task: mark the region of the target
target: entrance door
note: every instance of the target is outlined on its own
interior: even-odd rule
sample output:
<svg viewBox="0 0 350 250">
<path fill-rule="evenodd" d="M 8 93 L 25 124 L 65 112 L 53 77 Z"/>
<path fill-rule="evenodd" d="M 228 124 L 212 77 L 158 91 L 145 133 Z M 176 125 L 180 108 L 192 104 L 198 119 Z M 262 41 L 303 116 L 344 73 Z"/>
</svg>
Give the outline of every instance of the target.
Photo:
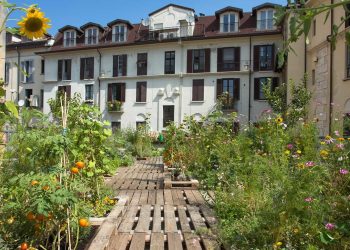
<svg viewBox="0 0 350 250">
<path fill-rule="evenodd" d="M 163 127 L 165 128 L 170 123 L 174 121 L 174 106 L 172 105 L 165 105 L 167 106 L 163 106 Z"/>
</svg>

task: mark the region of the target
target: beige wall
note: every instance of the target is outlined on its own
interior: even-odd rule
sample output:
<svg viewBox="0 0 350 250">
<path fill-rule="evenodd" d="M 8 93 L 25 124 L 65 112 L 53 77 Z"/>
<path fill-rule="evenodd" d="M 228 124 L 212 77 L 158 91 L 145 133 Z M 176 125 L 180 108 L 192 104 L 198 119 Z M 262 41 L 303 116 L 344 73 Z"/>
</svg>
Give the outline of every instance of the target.
<svg viewBox="0 0 350 250">
<path fill-rule="evenodd" d="M 0 78 L 4 79 L 4 71 L 5 65 L 4 67 L 5 59 L 5 50 L 6 52 L 5 43 L 6 33 L 4 30 L 0 35 Z M 0 25 L 1 27 L 4 21 L 4 9 L 0 4 Z"/>
</svg>

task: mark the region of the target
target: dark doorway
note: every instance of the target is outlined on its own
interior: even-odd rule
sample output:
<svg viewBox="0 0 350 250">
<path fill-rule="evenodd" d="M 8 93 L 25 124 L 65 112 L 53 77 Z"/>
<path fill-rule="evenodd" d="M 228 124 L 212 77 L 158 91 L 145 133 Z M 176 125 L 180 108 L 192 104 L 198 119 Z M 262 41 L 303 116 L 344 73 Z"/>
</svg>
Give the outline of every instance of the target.
<svg viewBox="0 0 350 250">
<path fill-rule="evenodd" d="M 30 107 L 30 101 L 31 101 L 30 99 L 33 92 L 32 89 L 25 89 L 25 107 Z"/>
<path fill-rule="evenodd" d="M 163 106 L 163 127 L 166 127 L 170 123 L 174 121 L 174 106 L 172 105 L 165 105 L 167 106 Z"/>
</svg>

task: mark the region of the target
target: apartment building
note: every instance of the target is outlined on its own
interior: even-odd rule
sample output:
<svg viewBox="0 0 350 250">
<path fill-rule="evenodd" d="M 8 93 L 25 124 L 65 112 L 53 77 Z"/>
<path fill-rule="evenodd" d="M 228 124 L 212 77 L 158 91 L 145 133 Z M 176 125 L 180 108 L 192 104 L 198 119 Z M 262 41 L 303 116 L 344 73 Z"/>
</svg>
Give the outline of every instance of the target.
<svg viewBox="0 0 350 250">
<path fill-rule="evenodd" d="M 44 112 L 49 113 L 47 100 L 56 96 L 57 91 L 64 91 L 70 96 L 79 93 L 85 101 L 98 106 L 103 113 L 104 118 L 111 121 L 114 128 L 135 127 L 149 116 L 151 129 L 161 131 L 171 120 L 179 123 L 187 116 L 193 115 L 197 119 L 213 110 L 217 102 L 217 98 L 224 93 L 228 93 L 224 108 L 225 112 L 237 111 L 240 115 L 240 122 L 256 121 L 263 110 L 268 108 L 261 86 L 268 78 L 272 79 L 273 86 L 277 86 L 282 80 L 281 70 L 276 68 L 276 53 L 282 45 L 282 28 L 273 24 L 274 4 L 267 3 L 256 7 L 246 14 L 241 8 L 227 7 L 216 11 L 213 15 L 207 16 L 202 14 L 196 15 L 194 9 L 173 4 L 165 6 L 151 13 L 141 23 L 133 24 L 126 20 L 116 19 L 108 23 L 106 27 L 90 22 L 80 27 L 68 25 L 61 28 L 55 38 L 55 42 L 49 50 L 37 53 L 44 59 L 46 69 L 43 82 L 44 96 Z"/>
<path fill-rule="evenodd" d="M 316 120 L 321 137 L 331 133 L 335 130 L 343 130 L 344 136 L 350 136 L 350 90 L 349 86 L 350 80 L 350 52 L 349 45 L 346 44 L 345 33 L 349 31 L 350 21 L 343 21 L 342 18 L 349 15 L 343 7 L 339 6 L 333 10 L 326 19 L 326 13 L 318 15 L 313 22 L 311 26 L 308 38 L 303 37 L 295 44 L 293 44 L 296 54 L 290 53 L 286 70 L 286 75 L 287 79 L 293 79 L 297 82 L 301 77 L 301 73 L 306 72 L 309 78 L 307 84 L 307 88 L 312 92 L 312 98 L 309 110 L 309 120 Z M 323 4 L 339 3 L 342 0 L 308 0 L 305 7 L 318 7 Z M 341 24 L 335 48 L 331 48 L 330 37 L 332 33 L 332 26 Z M 347 8 L 350 9 L 350 3 Z"/>
<path fill-rule="evenodd" d="M 4 79 L 5 81 L 6 99 L 9 100 L 16 101 L 23 100 L 26 107 L 33 107 L 42 110 L 44 103 L 44 85 L 43 85 L 45 70 L 45 66 L 44 59 L 35 53 L 48 50 L 53 41 L 49 35 L 42 39 L 36 40 L 30 40 L 24 37 L 7 33 L 6 36 L 6 59 L 4 69 L 5 75 Z"/>
</svg>

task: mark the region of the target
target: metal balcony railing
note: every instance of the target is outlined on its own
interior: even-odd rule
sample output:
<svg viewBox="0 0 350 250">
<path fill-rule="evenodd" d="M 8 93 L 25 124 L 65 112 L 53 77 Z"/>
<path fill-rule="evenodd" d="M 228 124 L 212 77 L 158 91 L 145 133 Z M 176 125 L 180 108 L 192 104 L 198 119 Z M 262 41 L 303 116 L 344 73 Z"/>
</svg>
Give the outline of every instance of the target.
<svg viewBox="0 0 350 250">
<path fill-rule="evenodd" d="M 227 33 L 234 32 L 238 32 L 239 30 L 239 23 L 237 22 L 233 22 L 235 23 L 220 23 L 220 32 Z"/>
<path fill-rule="evenodd" d="M 274 20 L 272 19 L 263 19 L 261 20 L 257 20 L 257 30 L 272 30 L 276 29 L 276 26 L 274 24 Z"/>
</svg>

